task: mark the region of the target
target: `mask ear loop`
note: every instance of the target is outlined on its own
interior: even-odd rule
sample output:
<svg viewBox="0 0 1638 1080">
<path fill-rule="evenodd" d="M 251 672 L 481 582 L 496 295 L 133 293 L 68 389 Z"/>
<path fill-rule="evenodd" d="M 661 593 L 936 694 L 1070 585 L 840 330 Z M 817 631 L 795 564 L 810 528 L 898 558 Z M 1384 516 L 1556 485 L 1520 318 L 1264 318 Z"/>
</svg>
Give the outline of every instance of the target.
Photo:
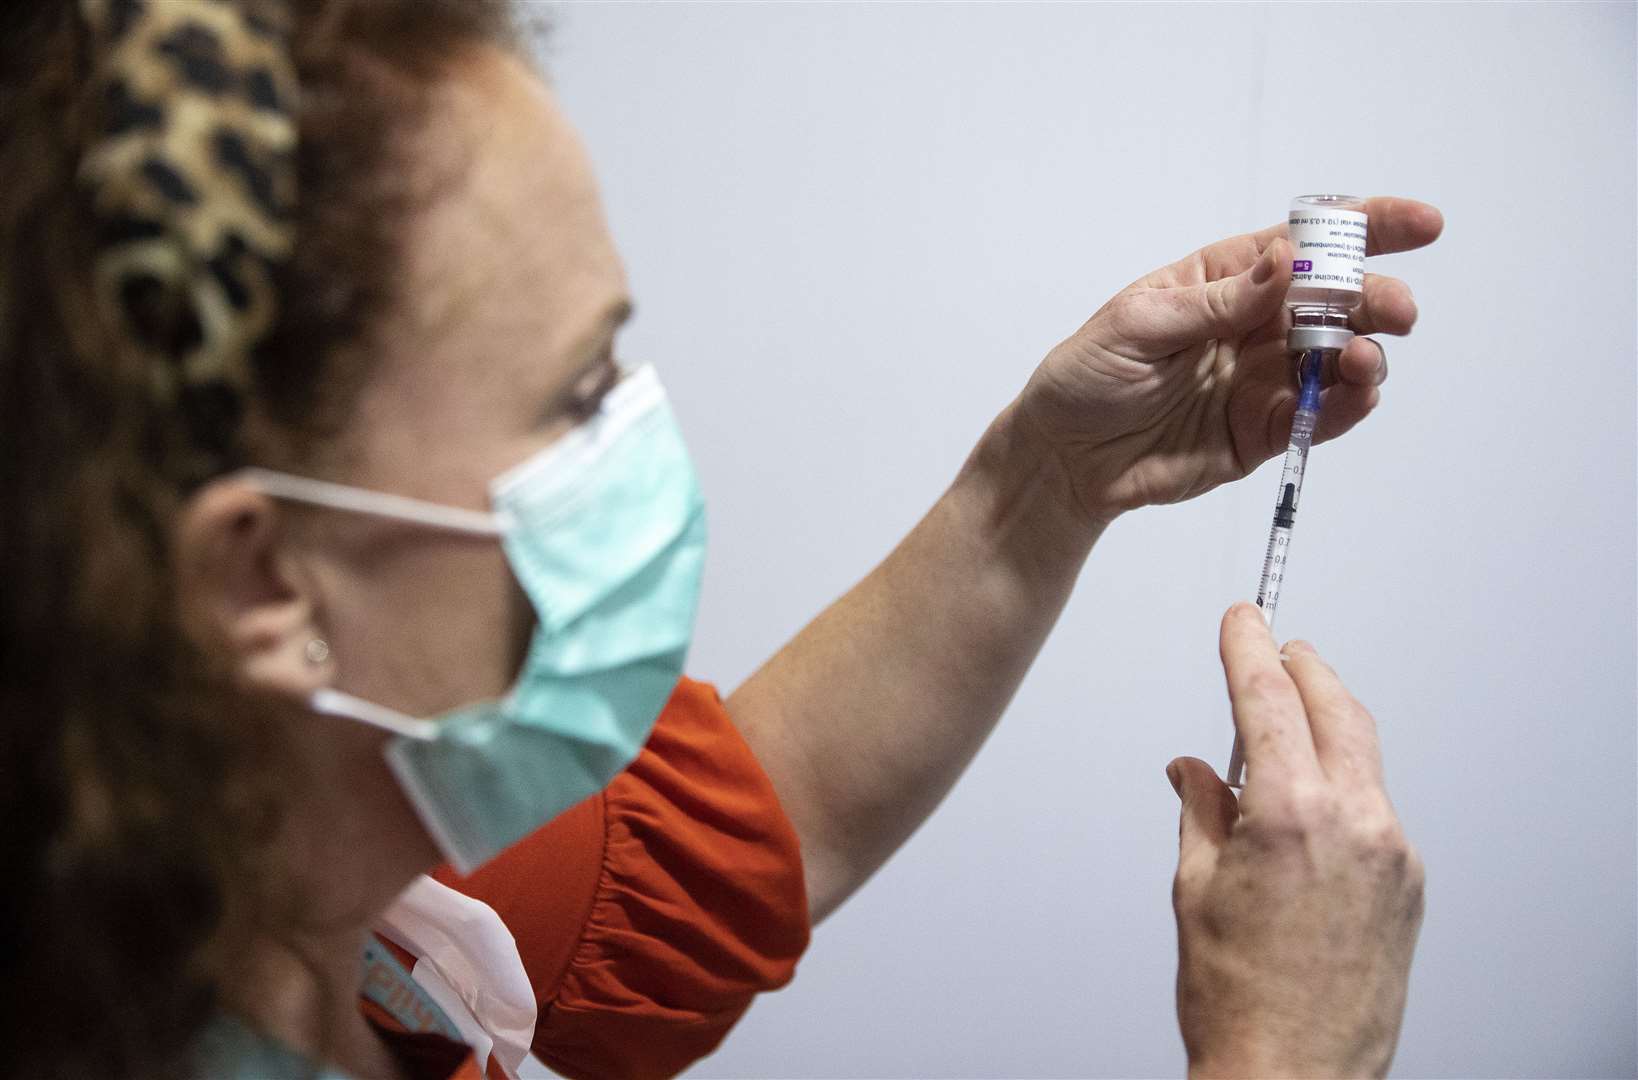
<svg viewBox="0 0 1638 1080">
<path fill-rule="evenodd" d="M 451 532 L 487 538 L 504 537 L 513 522 L 510 514 L 476 511 L 253 467 L 240 470 L 232 477 L 269 496 L 297 502 L 399 520 Z M 440 726 L 434 721 L 416 718 L 327 686 L 312 693 L 308 705 L 317 713 L 354 720 L 418 741 L 434 741 Z M 308 645 L 324 644 L 316 640 Z"/>
<path fill-rule="evenodd" d="M 308 704 L 315 712 L 355 720 L 418 741 L 429 742 L 436 738 L 439 725 L 435 721 L 414 718 L 386 707 L 331 688 L 323 688 L 313 692 Z"/>
<path fill-rule="evenodd" d="M 496 512 L 475 511 L 387 493 L 251 467 L 240 470 L 232 477 L 271 497 L 403 521 L 451 532 L 492 538 L 504 536 L 513 526 L 512 516 L 504 511 Z"/>
</svg>

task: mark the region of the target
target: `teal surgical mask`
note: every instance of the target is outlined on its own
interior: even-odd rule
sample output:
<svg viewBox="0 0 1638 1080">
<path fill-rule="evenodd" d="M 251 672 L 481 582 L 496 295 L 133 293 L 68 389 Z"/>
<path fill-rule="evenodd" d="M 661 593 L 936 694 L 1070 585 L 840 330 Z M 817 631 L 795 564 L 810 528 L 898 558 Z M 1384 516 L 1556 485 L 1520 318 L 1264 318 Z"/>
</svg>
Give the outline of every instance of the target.
<svg viewBox="0 0 1638 1080">
<path fill-rule="evenodd" d="M 391 769 L 444 855 L 465 874 L 569 807 L 602 789 L 637 756 L 681 674 L 692 633 L 703 567 L 705 532 L 703 503 L 689 457 L 658 377 L 646 366 L 622 378 L 590 420 L 492 482 L 489 514 L 258 469 L 245 470 L 240 477 L 271 496 L 499 539 L 514 574 L 538 618 L 518 679 L 506 697 L 460 708 L 436 718 L 415 718 L 331 688 L 317 691 L 310 702 L 315 711 L 372 724 L 395 733 L 384 750 Z"/>
</svg>

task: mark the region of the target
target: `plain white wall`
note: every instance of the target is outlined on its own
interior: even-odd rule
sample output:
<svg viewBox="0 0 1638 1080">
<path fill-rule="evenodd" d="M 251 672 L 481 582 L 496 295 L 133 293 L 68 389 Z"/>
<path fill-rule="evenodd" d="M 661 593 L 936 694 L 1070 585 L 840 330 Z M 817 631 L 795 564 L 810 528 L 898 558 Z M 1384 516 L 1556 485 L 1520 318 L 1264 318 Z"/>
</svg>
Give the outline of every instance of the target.
<svg viewBox="0 0 1638 1080">
<path fill-rule="evenodd" d="M 596 160 L 641 311 L 622 353 L 661 364 L 695 449 L 712 513 L 713 546 L 693 672 L 730 688 L 884 555 L 942 490 L 980 430 L 1048 349 L 1130 279 L 1207 241 L 1280 219 L 1291 195 L 1317 190 L 1412 194 L 1441 205 L 1449 226 L 1435 249 L 1372 263 L 1411 282 L 1423 309 L 1415 336 L 1387 344 L 1393 372 L 1380 413 L 1344 442 L 1315 451 L 1279 630 L 1315 640 L 1379 717 L 1396 805 L 1429 864 L 1428 907 L 1396 1071 L 1405 1076 L 1594 1076 L 1638 1073 L 1635 1033 L 1635 434 L 1634 5 L 1556 3 L 1491 5 L 572 5 L 556 7 L 546 61 Z M 1178 807 L 1161 770 L 1179 752 L 1224 762 L 1231 733 L 1214 645 L 1219 614 L 1254 591 L 1276 481 L 1271 467 L 1182 507 L 1146 510 L 1119 521 L 1098 547 L 1060 624 L 988 746 L 942 809 L 868 887 L 817 933 L 792 988 L 761 1001 L 698 1076 L 1034 1076 L 1179 1074 L 1185 1064 L 1173 1017 L 1174 929 L 1168 903 Z"/>
</svg>

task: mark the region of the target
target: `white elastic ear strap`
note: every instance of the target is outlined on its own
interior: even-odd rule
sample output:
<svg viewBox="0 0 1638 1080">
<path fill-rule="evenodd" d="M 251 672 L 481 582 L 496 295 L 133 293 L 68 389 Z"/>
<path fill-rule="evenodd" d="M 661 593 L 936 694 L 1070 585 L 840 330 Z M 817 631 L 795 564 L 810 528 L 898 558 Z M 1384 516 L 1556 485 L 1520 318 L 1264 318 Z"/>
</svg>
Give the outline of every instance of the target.
<svg viewBox="0 0 1638 1080">
<path fill-rule="evenodd" d="M 405 521 L 443 530 L 487 537 L 503 536 L 511 522 L 507 515 L 447 506 L 422 500 L 252 467 L 241 470 L 236 477 L 266 494 L 278 498 Z"/>
<path fill-rule="evenodd" d="M 439 726 L 433 721 L 414 718 L 386 707 L 331 688 L 323 688 L 314 692 L 309 702 L 314 711 L 358 721 L 420 741 L 429 741 L 435 738 Z"/>
</svg>

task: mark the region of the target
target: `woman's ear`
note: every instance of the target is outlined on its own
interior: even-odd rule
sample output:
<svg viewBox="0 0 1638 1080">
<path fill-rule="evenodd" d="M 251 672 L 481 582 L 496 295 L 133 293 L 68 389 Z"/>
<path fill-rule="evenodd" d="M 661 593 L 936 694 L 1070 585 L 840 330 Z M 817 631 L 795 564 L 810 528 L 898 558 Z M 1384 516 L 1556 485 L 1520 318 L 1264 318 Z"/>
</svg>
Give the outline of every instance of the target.
<svg viewBox="0 0 1638 1080">
<path fill-rule="evenodd" d="M 311 581 L 305 580 L 288 551 L 288 520 L 279 503 L 242 482 L 228 476 L 205 485 L 184 503 L 173 538 L 181 622 L 196 643 L 228 668 L 235 683 L 250 691 L 304 699 L 331 681 L 335 668 L 318 623 Z"/>
</svg>

